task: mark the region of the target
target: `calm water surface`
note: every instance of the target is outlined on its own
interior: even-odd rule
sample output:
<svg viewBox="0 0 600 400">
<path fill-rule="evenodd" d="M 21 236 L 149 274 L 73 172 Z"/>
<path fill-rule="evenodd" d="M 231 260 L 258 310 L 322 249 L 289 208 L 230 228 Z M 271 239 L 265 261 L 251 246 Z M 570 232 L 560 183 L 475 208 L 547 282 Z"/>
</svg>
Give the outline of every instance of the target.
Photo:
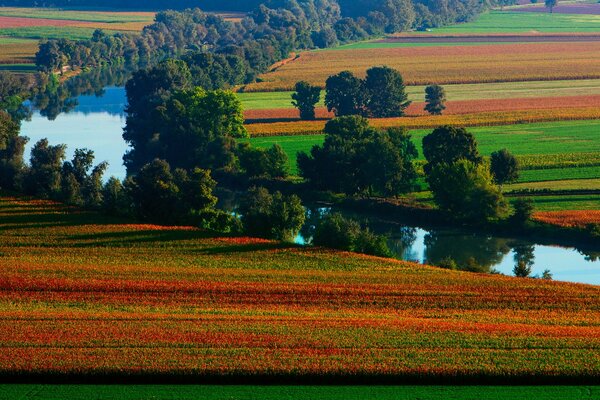
<svg viewBox="0 0 600 400">
<path fill-rule="evenodd" d="M 600 261 L 594 261 L 594 254 L 584 254 L 576 249 L 557 246 L 538 245 L 532 242 L 499 237 L 465 233 L 458 230 L 431 229 L 387 223 L 362 217 L 358 217 L 375 232 L 387 234 L 390 238 L 389 243 L 396 256 L 402 259 L 435 264 L 445 258 L 450 257 L 460 263 L 473 262 L 511 276 L 517 258 L 526 258 L 533 266 L 533 274 L 540 274 L 548 268 L 556 280 L 596 284 L 600 284 Z M 121 160 L 128 147 L 122 138 L 122 129 L 125 123 L 123 110 L 126 102 L 124 89 L 117 87 L 106 87 L 102 96 L 81 96 L 77 98 L 77 104 L 71 111 L 59 114 L 52 122 L 36 111 L 30 122 L 23 122 L 22 133 L 30 138 L 26 153 L 27 157 L 34 143 L 43 138 L 48 138 L 51 144 L 65 144 L 69 147 L 66 155 L 70 158 L 76 148 L 88 148 L 95 152 L 97 162 L 106 161 L 110 163 L 106 176 L 114 176 L 124 179 L 126 172 Z M 309 225 L 297 239 L 298 244 L 310 241 Z"/>
</svg>

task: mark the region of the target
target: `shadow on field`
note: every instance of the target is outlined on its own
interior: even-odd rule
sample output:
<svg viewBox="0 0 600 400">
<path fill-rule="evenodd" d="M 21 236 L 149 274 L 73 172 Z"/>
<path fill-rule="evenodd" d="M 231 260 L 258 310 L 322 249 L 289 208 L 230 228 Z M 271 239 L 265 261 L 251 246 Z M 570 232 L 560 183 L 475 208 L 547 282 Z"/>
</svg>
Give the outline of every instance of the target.
<svg viewBox="0 0 600 400">
<path fill-rule="evenodd" d="M 295 248 L 299 246 L 287 243 L 272 242 L 274 243 L 263 243 L 251 244 L 216 247 L 206 249 L 202 249 L 195 252 L 200 254 L 207 255 L 227 254 L 248 252 L 263 251 L 281 250 Z"/>
</svg>

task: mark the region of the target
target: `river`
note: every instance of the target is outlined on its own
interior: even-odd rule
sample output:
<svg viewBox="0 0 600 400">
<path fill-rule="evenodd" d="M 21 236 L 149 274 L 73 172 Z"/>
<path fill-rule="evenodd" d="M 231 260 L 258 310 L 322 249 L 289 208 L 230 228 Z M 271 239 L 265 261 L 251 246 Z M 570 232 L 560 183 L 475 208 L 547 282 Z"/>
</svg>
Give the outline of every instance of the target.
<svg viewBox="0 0 600 400">
<path fill-rule="evenodd" d="M 454 229 L 433 229 L 387 222 L 359 216 L 360 220 L 376 232 L 389 235 L 389 244 L 397 258 L 433 264 L 449 257 L 459 263 L 472 262 L 510 276 L 517 258 L 525 258 L 533 265 L 533 275 L 541 275 L 544 270 L 550 270 L 555 280 L 594 284 L 600 284 L 600 261 L 596 260 L 593 254 L 585 255 L 576 249 L 559 246 L 540 245 L 529 241 L 467 233 Z M 67 156 L 71 157 L 75 148 L 88 148 L 95 152 L 97 162 L 106 161 L 110 164 L 106 175 L 124 179 L 126 172 L 121 160 L 128 147 L 121 137 L 124 124 L 125 91 L 122 87 L 108 86 L 96 94 L 78 96 L 67 112 L 61 112 L 51 121 L 38 110 L 34 112 L 31 120 L 23 123 L 22 134 L 31 138 L 25 154 L 27 158 L 33 144 L 43 138 L 48 138 L 51 144 L 64 144 L 68 145 Z M 304 229 L 305 234 L 297 237 L 296 241 L 300 244 L 310 240 L 309 229 Z"/>
</svg>

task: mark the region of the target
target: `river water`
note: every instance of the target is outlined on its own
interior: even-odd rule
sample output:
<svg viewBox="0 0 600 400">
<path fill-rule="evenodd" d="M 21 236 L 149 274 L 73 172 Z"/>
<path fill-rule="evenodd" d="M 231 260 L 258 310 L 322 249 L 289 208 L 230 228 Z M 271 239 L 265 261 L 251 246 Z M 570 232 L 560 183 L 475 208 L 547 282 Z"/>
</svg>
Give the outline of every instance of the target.
<svg viewBox="0 0 600 400">
<path fill-rule="evenodd" d="M 460 264 L 473 263 L 511 276 L 516 259 L 526 259 L 533 265 L 533 274 L 541 275 L 544 270 L 550 270 L 556 280 L 595 284 L 600 284 L 600 262 L 596 259 L 600 254 L 600 249 L 594 254 L 585 254 L 576 249 L 559 246 L 540 245 L 529 241 L 467 233 L 454 229 L 436 229 L 405 225 L 377 220 L 358 215 L 359 220 L 376 232 L 388 235 L 390 246 L 397 258 L 434 264 L 449 257 Z M 121 137 L 124 124 L 125 93 L 123 87 L 108 87 L 96 94 L 76 97 L 76 103 L 69 107 L 69 111 L 60 113 L 51 121 L 36 110 L 30 120 L 23 123 L 22 134 L 31 138 L 26 151 L 26 158 L 33 144 L 43 138 L 48 138 L 50 144 L 64 144 L 68 146 L 67 157 L 71 157 L 75 148 L 88 148 L 95 152 L 97 162 L 108 161 L 109 167 L 106 175 L 124 179 L 126 172 L 121 160 L 128 147 Z M 310 241 L 309 229 L 303 229 L 304 235 L 299 235 L 296 240 L 299 244 Z"/>
</svg>

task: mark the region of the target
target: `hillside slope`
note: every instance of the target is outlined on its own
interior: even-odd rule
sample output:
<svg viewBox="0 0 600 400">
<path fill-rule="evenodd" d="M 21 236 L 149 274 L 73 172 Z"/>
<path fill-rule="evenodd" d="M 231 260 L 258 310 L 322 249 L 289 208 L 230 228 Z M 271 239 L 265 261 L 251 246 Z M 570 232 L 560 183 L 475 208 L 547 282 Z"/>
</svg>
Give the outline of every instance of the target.
<svg viewBox="0 0 600 400">
<path fill-rule="evenodd" d="M 552 381 L 596 379 L 600 374 L 600 287 L 448 271 L 409 263 L 244 238 L 212 237 L 201 231 L 190 228 L 127 224 L 48 202 L 5 197 L 0 200 L 0 333 L 0 373 L 6 376 L 28 376 L 40 374 L 111 376 L 205 377 L 286 377 L 294 379 L 315 375 L 327 383 L 338 377 L 356 383 L 360 377 L 393 380 L 405 378 L 487 378 L 514 381 L 536 377 Z"/>
</svg>

